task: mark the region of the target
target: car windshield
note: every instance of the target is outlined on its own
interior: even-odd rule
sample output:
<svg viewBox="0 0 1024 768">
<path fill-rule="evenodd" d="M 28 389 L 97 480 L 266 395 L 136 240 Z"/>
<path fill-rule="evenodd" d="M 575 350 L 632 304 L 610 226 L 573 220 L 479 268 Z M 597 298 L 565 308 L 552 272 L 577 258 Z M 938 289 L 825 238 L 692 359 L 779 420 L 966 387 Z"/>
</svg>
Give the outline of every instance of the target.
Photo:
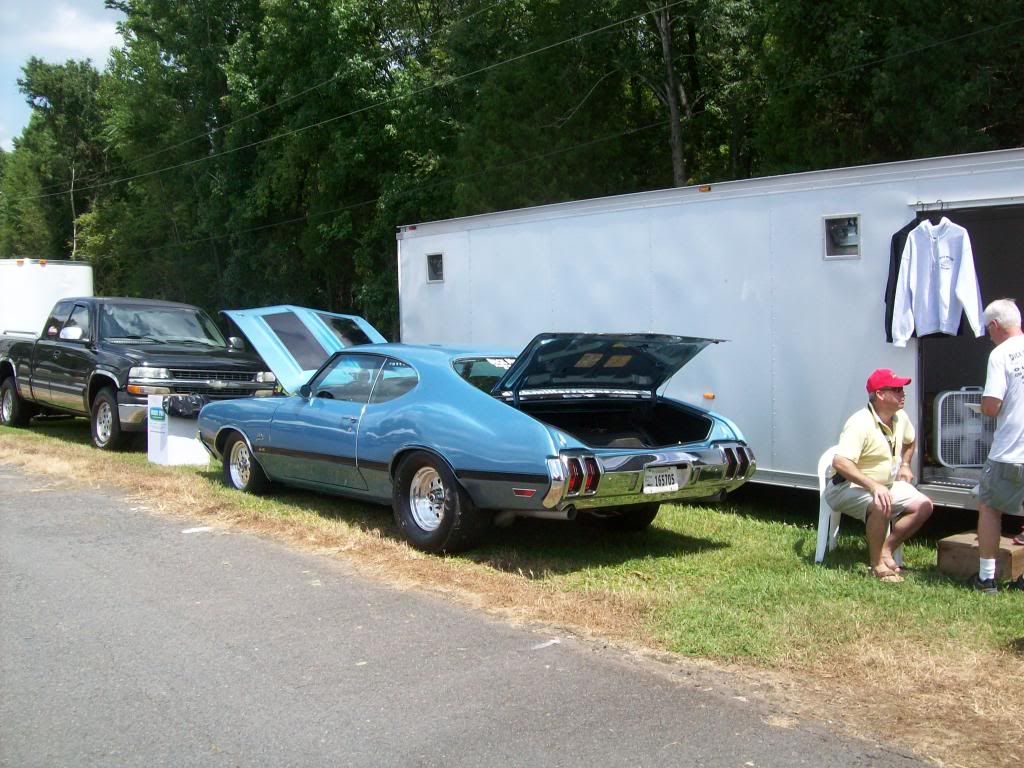
<svg viewBox="0 0 1024 768">
<path fill-rule="evenodd" d="M 100 314 L 100 338 L 115 340 L 147 341 L 154 343 L 179 343 L 223 347 L 227 346 L 225 339 L 210 317 L 200 310 L 188 307 L 157 307 L 137 305 L 103 305 Z"/>
<path fill-rule="evenodd" d="M 457 360 L 453 363 L 456 372 L 465 380 L 480 390 L 489 393 L 505 374 L 514 362 L 515 357 L 485 357 L 483 358 L 469 358 Z"/>
</svg>

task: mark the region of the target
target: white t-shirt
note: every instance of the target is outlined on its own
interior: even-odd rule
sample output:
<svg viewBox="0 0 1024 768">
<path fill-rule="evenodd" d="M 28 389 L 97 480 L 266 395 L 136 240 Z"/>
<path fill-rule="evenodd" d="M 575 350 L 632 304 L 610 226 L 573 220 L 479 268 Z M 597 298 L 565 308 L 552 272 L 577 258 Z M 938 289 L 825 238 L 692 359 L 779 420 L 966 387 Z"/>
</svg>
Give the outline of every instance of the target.
<svg viewBox="0 0 1024 768">
<path fill-rule="evenodd" d="M 1024 463 L 1024 334 L 1009 338 L 995 348 L 989 356 L 984 396 L 997 398 L 1002 401 L 989 457 L 997 461 L 1017 464 Z"/>
</svg>

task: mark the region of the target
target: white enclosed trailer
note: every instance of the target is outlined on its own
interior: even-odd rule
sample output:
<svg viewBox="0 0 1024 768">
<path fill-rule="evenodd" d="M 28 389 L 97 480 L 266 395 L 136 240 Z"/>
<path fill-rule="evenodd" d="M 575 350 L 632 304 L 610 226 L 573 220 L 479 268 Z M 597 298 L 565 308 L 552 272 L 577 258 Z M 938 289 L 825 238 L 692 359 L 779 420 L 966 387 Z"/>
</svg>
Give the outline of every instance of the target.
<svg viewBox="0 0 1024 768">
<path fill-rule="evenodd" d="M 730 340 L 706 350 L 669 382 L 667 394 L 720 411 L 738 423 L 758 456 L 756 481 L 816 489 L 816 464 L 823 450 L 834 443 L 847 416 L 866 402 L 865 379 L 876 366 L 914 377 L 905 405 L 919 430 L 916 472 L 929 493 L 944 504 L 970 507 L 980 459 L 942 460 L 934 432 L 944 428 L 957 439 L 975 442 L 982 425 L 941 423 L 934 410 L 952 391 L 983 384 L 989 341 L 972 335 L 914 338 L 902 349 L 885 341 L 884 306 L 892 235 L 914 219 L 948 217 L 970 231 L 983 303 L 1006 295 L 1024 300 L 1024 148 L 738 181 L 559 204 L 400 227 L 397 236 L 401 336 L 404 341 L 520 346 L 542 331 L 659 332 Z"/>
<path fill-rule="evenodd" d="M 20 258 L 0 260 L 0 333 L 31 337 L 38 336 L 56 302 L 61 298 L 93 295 L 93 271 L 91 265 L 80 262 L 43 260 Z"/>
</svg>

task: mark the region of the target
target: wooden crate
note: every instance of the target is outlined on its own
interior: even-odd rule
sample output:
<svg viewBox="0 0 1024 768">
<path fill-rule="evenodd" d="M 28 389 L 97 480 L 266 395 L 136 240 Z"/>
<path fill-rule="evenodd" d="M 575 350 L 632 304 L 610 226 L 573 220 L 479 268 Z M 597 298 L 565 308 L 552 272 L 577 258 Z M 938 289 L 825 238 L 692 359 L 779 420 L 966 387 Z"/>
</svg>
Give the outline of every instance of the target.
<svg viewBox="0 0 1024 768">
<path fill-rule="evenodd" d="M 979 566 L 979 557 L 976 532 L 970 531 L 941 539 L 938 543 L 938 569 L 954 577 L 966 579 L 978 572 Z M 1024 574 L 1024 546 L 1014 544 L 1011 538 L 1001 537 L 996 563 L 996 577 L 998 581 L 1015 579 Z"/>
</svg>

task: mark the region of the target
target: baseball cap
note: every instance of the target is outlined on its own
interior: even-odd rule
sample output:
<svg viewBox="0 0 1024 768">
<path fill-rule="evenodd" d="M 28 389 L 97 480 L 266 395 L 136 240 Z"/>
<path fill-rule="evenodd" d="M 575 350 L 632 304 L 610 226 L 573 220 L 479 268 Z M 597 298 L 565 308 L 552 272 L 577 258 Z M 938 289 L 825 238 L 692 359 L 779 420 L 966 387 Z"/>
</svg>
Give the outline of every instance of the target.
<svg viewBox="0 0 1024 768">
<path fill-rule="evenodd" d="M 869 394 L 883 388 L 894 387 L 902 387 L 911 383 L 911 378 L 899 377 L 890 369 L 876 369 L 869 376 L 866 383 L 866 388 Z"/>
</svg>

